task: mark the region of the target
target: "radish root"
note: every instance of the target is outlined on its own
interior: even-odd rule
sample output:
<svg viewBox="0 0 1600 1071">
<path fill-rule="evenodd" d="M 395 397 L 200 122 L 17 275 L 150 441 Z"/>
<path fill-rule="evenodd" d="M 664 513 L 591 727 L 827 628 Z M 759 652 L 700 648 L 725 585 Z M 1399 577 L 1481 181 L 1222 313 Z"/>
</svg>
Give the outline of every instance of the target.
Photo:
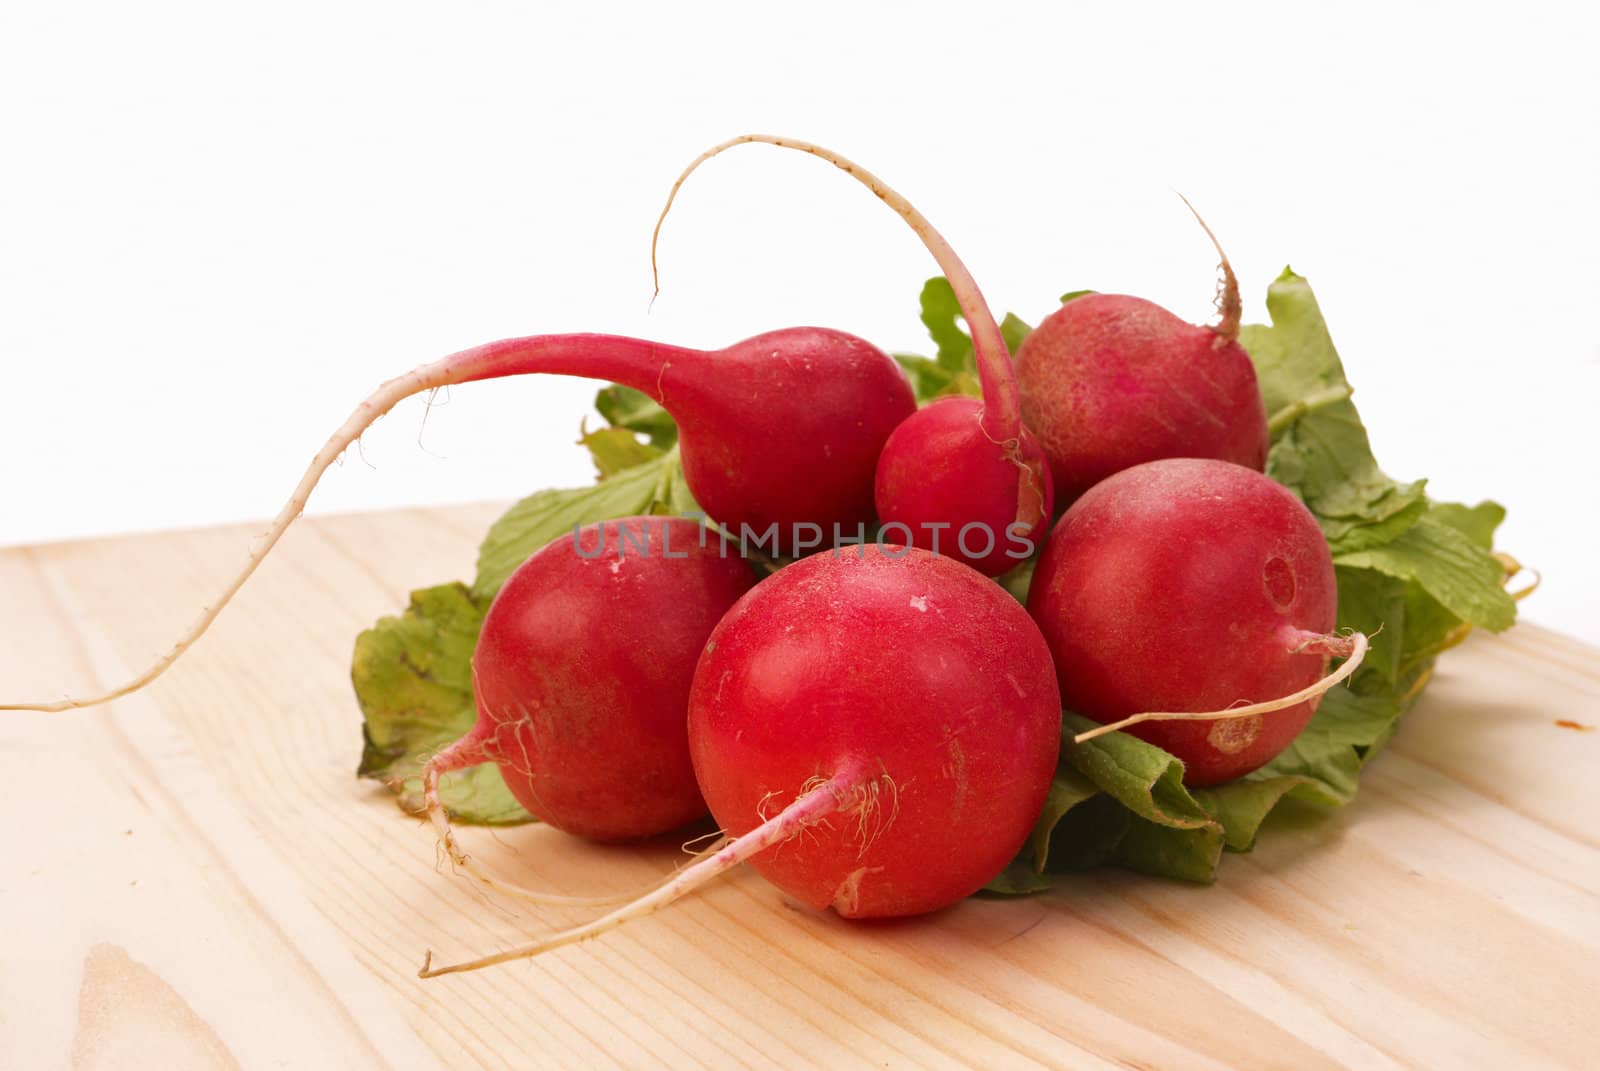
<svg viewBox="0 0 1600 1071">
<path fill-rule="evenodd" d="M 96 705 L 126 696 L 156 680 L 201 637 L 304 509 L 322 475 L 370 426 L 406 397 L 450 385 L 529 372 L 547 372 L 615 378 L 613 366 L 601 367 L 590 352 L 598 347 L 596 339 L 615 348 L 632 347 L 635 358 L 668 353 L 674 348 L 603 336 L 534 336 L 497 341 L 452 354 L 385 382 L 357 407 L 317 453 L 288 500 L 266 530 L 256 540 L 242 569 L 171 647 L 140 674 L 107 692 L 46 702 L 0 703 L 0 711 L 19 710 L 58 712 Z"/>
<path fill-rule="evenodd" d="M 496 760 L 489 754 L 491 736 L 476 729 L 438 753 L 424 766 L 422 777 L 425 812 L 437 833 L 440 846 L 454 869 L 474 879 L 493 892 L 542 906 L 601 907 L 629 902 L 642 894 L 633 892 L 593 896 L 577 896 L 539 891 L 495 877 L 480 867 L 458 842 L 439 792 L 441 775 Z M 709 855 L 721 848 L 726 838 L 720 832 L 707 835 L 715 839 L 712 844 L 691 854 L 694 861 Z M 672 879 L 670 873 L 663 881 Z"/>
<path fill-rule="evenodd" d="M 1217 346 L 1224 346 L 1236 341 L 1240 332 L 1242 321 L 1242 301 L 1238 281 L 1230 262 L 1219 241 L 1197 209 L 1181 192 L 1177 194 L 1202 228 L 1219 256 L 1222 277 L 1219 283 L 1217 295 L 1217 306 L 1220 318 L 1213 330 L 1218 335 Z"/>
<path fill-rule="evenodd" d="M 438 753 L 424 767 L 422 774 L 423 796 L 426 814 L 438 835 L 440 846 L 454 869 L 474 879 L 493 892 L 541 905 L 554 906 L 599 907 L 628 901 L 636 894 L 628 893 L 586 897 L 536 891 L 495 877 L 480 867 L 457 841 L 439 792 L 440 777 L 445 774 L 494 760 L 487 754 L 487 737 L 475 731 Z"/>
<path fill-rule="evenodd" d="M 812 791 L 799 796 L 781 812 L 709 855 L 682 869 L 658 888 L 612 912 L 583 925 L 564 930 L 534 942 L 468 961 L 434 967 L 432 950 L 428 951 L 418 977 L 425 978 L 474 970 L 519 959 L 530 958 L 567 945 L 601 935 L 625 923 L 655 913 L 759 853 L 783 843 L 831 817 L 860 806 L 866 788 L 875 781 L 862 762 L 844 768 Z"/>
<path fill-rule="evenodd" d="M 1273 700 L 1209 712 L 1144 712 L 1077 734 L 1073 743 L 1081 744 L 1106 734 L 1148 721 L 1165 720 L 1186 720 L 1201 721 L 1228 720 L 1268 713 L 1297 705 L 1319 696 L 1347 678 L 1359 667 L 1369 647 L 1369 638 L 1358 632 L 1346 637 L 1309 633 L 1296 650 L 1310 650 L 1325 649 L 1346 659 L 1337 669 L 1311 685 L 1294 693 Z"/>
</svg>

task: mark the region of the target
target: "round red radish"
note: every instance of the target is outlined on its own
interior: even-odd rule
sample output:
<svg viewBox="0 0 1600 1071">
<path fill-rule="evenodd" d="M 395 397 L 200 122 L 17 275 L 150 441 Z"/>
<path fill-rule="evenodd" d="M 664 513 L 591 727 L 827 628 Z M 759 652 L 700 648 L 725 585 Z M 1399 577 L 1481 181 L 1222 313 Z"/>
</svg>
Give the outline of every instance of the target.
<svg viewBox="0 0 1600 1071">
<path fill-rule="evenodd" d="M 695 770 L 713 816 L 730 835 L 739 838 L 781 814 L 823 804 L 807 823 L 775 834 L 746 858 L 767 879 L 800 901 L 850 917 L 901 916 L 937 910 L 978 890 L 1015 856 L 1043 806 L 1059 753 L 1060 707 L 1054 673 L 1044 641 L 1024 610 L 997 585 L 962 564 L 914 548 L 870 546 L 809 557 L 764 581 L 738 603 L 715 629 L 696 672 L 690 700 L 689 733 Z"/>
<path fill-rule="evenodd" d="M 1335 640 L 1336 586 L 1330 551 L 1314 517 L 1290 491 L 1258 472 L 1219 460 L 1171 459 L 1134 466 L 1097 484 L 1066 511 L 1046 543 L 1032 582 L 1027 606 L 1050 644 L 1066 708 L 1105 724 L 1148 711 L 1209 711 L 1291 695 L 1323 678 Z M 1318 699 L 1284 709 L 1231 720 L 1145 722 L 1126 730 L 1174 754 L 1185 763 L 1187 784 L 1204 786 L 1230 780 L 1261 766 L 1282 751 L 1312 717 Z"/>
<path fill-rule="evenodd" d="M 1247 353 L 1235 339 L 1237 324 L 1224 331 L 1190 324 L 1150 301 L 1124 295 L 1088 294 L 1070 300 L 1044 320 L 1019 347 L 1016 366 L 1023 416 L 1049 459 L 1057 501 L 1069 503 L 1104 478 L 1136 464 L 1169 457 L 1213 458 L 1263 470 L 1268 446 L 1267 418 L 1254 369 Z"/>
<path fill-rule="evenodd" d="M 961 396 L 934 400 L 901 423 L 886 441 L 876 469 L 875 498 L 886 537 L 902 538 L 922 548 L 955 558 L 989 576 L 996 576 L 1033 557 L 1047 530 L 1053 505 L 1050 477 L 1040 445 L 1024 428 L 1019 432 L 1016 460 L 982 433 L 983 400 Z M 1019 497 L 1033 501 L 1031 517 L 1019 519 Z M 1019 494 L 1018 472 L 1035 481 L 1028 494 Z"/>
<path fill-rule="evenodd" d="M 504 583 L 484 621 L 472 663 L 479 719 L 469 734 L 430 763 L 431 775 L 494 760 L 515 798 L 535 817 L 569 833 L 605 841 L 641 837 L 673 829 L 706 813 L 689 757 L 685 720 L 694 666 L 715 624 L 756 579 L 742 558 L 721 555 L 718 540 L 691 520 L 641 516 L 589 526 L 536 552 Z"/>
</svg>

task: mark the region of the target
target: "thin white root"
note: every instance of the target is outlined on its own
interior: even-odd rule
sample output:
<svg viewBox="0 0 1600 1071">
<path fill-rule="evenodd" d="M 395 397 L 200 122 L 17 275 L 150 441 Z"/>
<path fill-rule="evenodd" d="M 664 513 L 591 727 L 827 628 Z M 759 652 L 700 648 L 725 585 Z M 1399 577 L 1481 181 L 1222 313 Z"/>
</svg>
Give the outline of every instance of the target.
<svg viewBox="0 0 1600 1071">
<path fill-rule="evenodd" d="M 46 702 L 0 703 L 0 711 L 15 710 L 57 712 L 109 702 L 133 692 L 154 681 L 199 639 L 252 574 L 302 511 L 322 476 L 368 427 L 407 397 L 442 386 L 529 372 L 546 372 L 615 377 L 601 362 L 585 364 L 581 355 L 589 349 L 592 339 L 604 339 L 606 344 L 646 345 L 629 340 L 600 336 L 567 335 L 503 339 L 452 354 L 387 381 L 356 408 L 316 454 L 289 498 L 265 532 L 256 540 L 242 569 L 189 627 L 167 653 L 158 658 L 143 672 L 107 692 Z"/>
<path fill-rule="evenodd" d="M 626 893 L 601 896 L 577 896 L 539 891 L 495 877 L 480 867 L 458 842 L 439 793 L 439 778 L 444 773 L 478 764 L 476 762 L 453 758 L 449 748 L 424 767 L 423 774 L 423 795 L 426 812 L 438 836 L 440 845 L 455 870 L 472 878 L 495 893 L 544 906 L 599 907 L 629 901 L 636 893 Z M 476 761 L 489 761 L 485 755 Z"/>
<path fill-rule="evenodd" d="M 799 797 L 785 809 L 750 832 L 732 840 L 712 854 L 684 868 L 657 889 L 598 919 L 554 934 L 534 942 L 469 961 L 434 968 L 432 950 L 428 951 L 418 977 L 424 978 L 469 971 L 534 956 L 603 934 L 625 923 L 655 913 L 759 853 L 784 842 L 836 814 L 858 804 L 864 785 L 871 780 L 861 763 L 847 765 L 817 789 Z"/>
<path fill-rule="evenodd" d="M 126 696 L 159 678 L 209 627 L 303 510 L 322 475 L 370 425 L 409 395 L 443 384 L 449 357 L 383 383 L 366 401 L 362 402 L 317 453 L 289 499 L 264 533 L 256 539 L 245 566 L 184 632 L 167 653 L 156 659 L 146 670 L 122 684 L 103 693 L 38 703 L 0 703 L 0 711 L 11 710 L 58 712 L 96 705 Z"/>
<path fill-rule="evenodd" d="M 495 893 L 543 906 L 602 907 L 628 902 L 641 895 L 638 891 L 592 896 L 578 896 L 534 890 L 496 877 L 485 870 L 459 845 L 439 791 L 439 782 L 442 774 L 493 760 L 484 752 L 481 738 L 470 735 L 436 755 L 424 768 L 422 776 L 425 811 L 439 837 L 439 844 L 455 870 L 472 878 Z M 719 838 L 710 846 L 693 855 L 693 859 L 703 858 L 719 849 L 726 838 L 713 834 Z M 693 862 L 680 866 L 645 892 L 658 887 Z"/>
<path fill-rule="evenodd" d="M 724 831 L 720 829 L 692 838 L 681 845 L 680 850 L 690 856 L 691 861 L 719 849 L 728 839 Z M 705 848 L 695 849 L 691 846 L 703 841 L 711 841 Z"/>
<path fill-rule="evenodd" d="M 873 173 L 840 154 L 807 141 L 764 134 L 748 134 L 732 138 L 705 151 L 686 168 L 673 185 L 652 234 L 651 261 L 656 294 L 660 294 L 657 250 L 661 229 L 679 191 L 691 174 L 708 160 L 740 144 L 763 143 L 807 153 L 828 162 L 862 183 L 907 223 L 929 251 L 952 288 L 972 336 L 984 402 L 983 430 L 1000 445 L 1019 439 L 1022 431 L 1019 394 L 1004 337 L 974 277 L 947 241 L 912 203 Z"/>
<path fill-rule="evenodd" d="M 1218 239 L 1194 205 L 1181 192 L 1177 194 L 1207 235 L 1219 257 L 1222 277 L 1217 296 L 1217 305 L 1220 318 L 1218 323 L 1213 329 L 1224 344 L 1236 341 L 1242 324 L 1242 302 L 1238 281 L 1230 262 Z"/>
<path fill-rule="evenodd" d="M 1106 734 L 1148 721 L 1168 720 L 1208 721 L 1233 719 L 1268 713 L 1300 704 L 1320 695 L 1349 677 L 1360 665 L 1369 647 L 1368 636 L 1358 632 L 1351 635 L 1350 653 L 1344 662 L 1334 671 L 1315 683 L 1292 694 L 1268 701 L 1211 712 L 1144 712 L 1077 734 L 1073 742 L 1080 744 Z"/>
<path fill-rule="evenodd" d="M 727 837 L 713 834 L 717 839 L 708 847 L 689 854 L 689 858 L 675 865 L 665 874 L 650 884 L 628 892 L 591 896 L 576 896 L 538 891 L 493 877 L 479 867 L 470 856 L 451 856 L 452 865 L 493 892 L 540 906 L 573 907 L 606 907 L 629 902 L 662 886 L 684 870 L 721 849 L 727 842 Z"/>
</svg>

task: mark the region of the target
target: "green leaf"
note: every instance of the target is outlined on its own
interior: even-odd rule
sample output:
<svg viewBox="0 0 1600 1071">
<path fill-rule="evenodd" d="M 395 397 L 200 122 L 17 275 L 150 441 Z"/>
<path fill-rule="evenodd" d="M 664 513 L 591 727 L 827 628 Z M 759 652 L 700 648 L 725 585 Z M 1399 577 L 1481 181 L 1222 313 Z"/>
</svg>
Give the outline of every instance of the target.
<svg viewBox="0 0 1600 1071">
<path fill-rule="evenodd" d="M 1360 672 L 1380 676 L 1392 685 L 1399 677 L 1402 670 L 1406 619 L 1407 584 L 1375 571 L 1336 565 L 1335 572 L 1338 588 L 1337 629 L 1363 632 L 1369 637 L 1370 646 Z"/>
<path fill-rule="evenodd" d="M 1366 693 L 1374 690 L 1365 682 L 1368 671 L 1380 671 L 1393 686 L 1404 675 L 1410 675 L 1463 637 L 1468 623 L 1445 606 L 1416 580 L 1401 580 L 1372 569 L 1338 566 L 1341 627 L 1352 627 L 1372 635 L 1372 651 L 1356 682 Z M 1449 503 L 1429 505 L 1428 518 L 1456 531 L 1482 551 L 1491 552 L 1494 532 L 1504 517 L 1504 509 L 1491 501 L 1471 507 Z M 1362 620 L 1360 599 L 1363 593 L 1381 589 L 1388 603 L 1387 613 L 1376 619 Z M 1381 622 L 1385 629 L 1374 634 L 1373 627 Z M 1472 568 L 1483 569 L 1481 562 Z"/>
<path fill-rule="evenodd" d="M 1400 676 L 1413 675 L 1420 666 L 1431 663 L 1438 655 L 1464 638 L 1469 626 L 1416 583 L 1404 584 L 1405 602 L 1399 671 Z M 1361 686 L 1366 683 L 1364 675 L 1358 675 L 1355 685 Z"/>
<path fill-rule="evenodd" d="M 1079 745 L 1071 737 L 1096 723 L 1068 713 L 1064 719 L 1062 761 L 1043 814 L 1018 860 L 989 887 L 991 891 L 1014 896 L 1038 890 L 1042 883 L 1027 873 L 1068 871 L 1107 862 L 1145 873 L 1203 883 L 1213 881 L 1224 849 L 1245 852 L 1252 847 L 1262 824 L 1282 799 L 1289 796 L 1325 804 L 1341 804 L 1353 797 L 1360 766 L 1384 744 L 1403 710 L 1392 696 L 1363 697 L 1341 687 L 1328 692 L 1308 728 L 1273 762 L 1242 779 L 1219 786 L 1190 789 L 1182 784 L 1183 765 L 1168 753 L 1124 733 L 1113 733 Z"/>
<path fill-rule="evenodd" d="M 1012 313 L 1006 313 L 999 326 L 1009 353 L 1014 357 L 1021 346 L 1033 329 L 1030 325 Z"/>
<path fill-rule="evenodd" d="M 1002 895 L 1026 895 L 1052 886 L 1051 874 L 1086 870 L 1113 861 L 1116 849 L 1134 818 L 1131 812 L 1084 780 L 1074 787 L 1070 779 L 1082 777 L 1068 767 L 1061 767 L 1044 810 L 1026 846 L 1011 865 L 984 889 Z"/>
<path fill-rule="evenodd" d="M 1086 802 L 1100 792 L 1095 783 L 1069 766 L 1061 765 L 1058 769 L 1047 795 L 1046 803 L 1030 837 L 1028 847 L 1032 855 L 1032 870 L 1043 873 L 1049 861 L 1051 846 L 1051 836 L 1061 821 L 1074 807 Z"/>
<path fill-rule="evenodd" d="M 1222 827 L 1222 846 L 1231 851 L 1243 852 L 1252 849 L 1261 824 L 1283 798 L 1298 789 L 1316 791 L 1320 787 L 1308 777 L 1289 774 L 1260 777 L 1249 777 L 1219 786 L 1192 789 L 1193 794 L 1206 810 L 1215 817 Z"/>
<path fill-rule="evenodd" d="M 954 374 L 970 368 L 973 362 L 973 345 L 962 320 L 960 307 L 950 283 L 943 276 L 928 279 L 920 295 L 921 319 L 937 347 L 936 360 L 939 366 Z"/>
<path fill-rule="evenodd" d="M 1128 734 L 1117 731 L 1079 745 L 1072 740 L 1076 734 L 1096 727 L 1097 722 L 1069 713 L 1064 716 L 1062 758 L 1088 780 L 1138 816 L 1157 823 L 1178 828 L 1201 828 L 1212 824 L 1212 818 L 1183 785 L 1184 765 L 1169 753 Z"/>
<path fill-rule="evenodd" d="M 1118 844 L 1136 818 L 1133 813 L 1108 795 L 1097 793 L 1077 803 L 1062 814 L 1047 831 L 1048 850 L 1045 865 L 1048 873 L 1063 873 L 1087 870 L 1113 861 Z M 1038 868 L 1034 845 L 1042 831 L 1037 825 L 1029 845 L 1019 858 L 1029 860 L 1027 865 Z"/>
<path fill-rule="evenodd" d="M 1079 289 L 1066 292 L 1060 296 L 1059 301 L 1063 305 L 1079 297 L 1096 293 L 1096 291 L 1089 289 Z"/>
<path fill-rule="evenodd" d="M 1346 400 L 1296 419 L 1270 447 L 1267 474 L 1297 492 L 1317 518 L 1332 548 L 1353 550 L 1392 538 L 1420 518 L 1426 481 L 1399 483 L 1382 473 L 1371 456 L 1367 436 L 1352 403 Z M 1362 532 L 1364 526 L 1380 528 L 1378 532 Z"/>
<path fill-rule="evenodd" d="M 1037 871 L 1020 856 L 980 890 L 980 894 L 991 894 L 1004 897 L 1029 895 L 1047 890 L 1055 884 L 1051 875 Z"/>
<path fill-rule="evenodd" d="M 995 579 L 1020 603 L 1026 605 L 1032 581 L 1038 560 L 1037 556 L 1021 563 Z"/>
<path fill-rule="evenodd" d="M 389 784 L 407 812 L 422 813 L 421 769 L 431 756 L 469 731 L 476 719 L 469 662 L 486 607 L 458 582 L 415 591 L 403 616 L 384 618 L 356 638 L 351 678 L 364 718 L 364 747 L 357 775 Z M 452 816 L 464 821 L 492 824 L 524 822 L 532 819 L 508 792 L 495 764 L 486 764 L 442 778 L 441 797 Z"/>
<path fill-rule="evenodd" d="M 963 381 L 958 381 L 958 376 L 941 366 L 937 361 L 917 355 L 896 353 L 894 358 L 906 372 L 913 388 L 914 396 L 920 404 L 951 393 L 965 393 Z"/>
<path fill-rule="evenodd" d="M 1349 397 L 1350 386 L 1308 281 L 1287 267 L 1268 288 L 1267 304 L 1272 326 L 1243 325 L 1239 340 L 1254 362 L 1268 418 L 1287 413 L 1298 413 L 1297 420 L 1321 407 Z"/>
<path fill-rule="evenodd" d="M 1223 846 L 1223 834 L 1220 826 L 1214 822 L 1207 826 L 1189 829 L 1170 827 L 1133 815 L 1112 854 L 1112 860 L 1123 867 L 1143 873 L 1200 883 L 1214 882 Z"/>
<path fill-rule="evenodd" d="M 676 444 L 679 433 L 674 418 L 644 392 L 612 383 L 598 392 L 594 406 L 610 426 L 591 432 L 584 430 L 580 443 L 589 449 L 601 480 L 659 458 Z"/>
<path fill-rule="evenodd" d="M 686 512 L 687 490 L 681 487 L 681 471 L 676 452 L 670 452 L 650 462 L 619 472 L 590 487 L 541 491 L 513 505 L 490 529 L 480 548 L 473 596 L 487 603 L 516 568 L 535 552 L 562 536 L 570 536 L 576 527 L 610 519 L 659 512 Z"/>
<path fill-rule="evenodd" d="M 920 316 L 937 348 L 935 358 L 903 353 L 894 354 L 895 359 L 907 373 L 919 405 L 940 397 L 955 395 L 980 396 L 981 387 L 976 368 L 974 348 L 951 285 L 943 276 L 926 280 L 920 295 Z M 1012 355 L 1033 330 L 1029 323 L 1008 312 L 998 324 L 1003 338 Z"/>
<path fill-rule="evenodd" d="M 1197 882 L 1213 881 L 1223 839 L 1222 825 L 1183 783 L 1184 764 L 1165 751 L 1120 731 L 1080 744 L 1072 742 L 1076 734 L 1096 726 L 1096 722 L 1066 713 L 1063 725 L 1063 760 L 1128 813 L 1115 840 L 1098 846 L 1107 860 L 1130 869 Z"/>
<path fill-rule="evenodd" d="M 1017 896 L 1045 887 L 1035 875 L 1081 869 L 1110 861 L 1133 869 L 1202 882 L 1212 880 L 1223 837 L 1223 826 L 1182 783 L 1183 764 L 1166 752 L 1124 733 L 1113 733 L 1082 744 L 1074 743 L 1074 736 L 1097 723 L 1066 712 L 1063 723 L 1062 756 L 1043 811 L 1019 859 L 987 887 L 991 892 Z"/>
<path fill-rule="evenodd" d="M 1342 365 L 1308 282 L 1288 269 L 1269 288 L 1267 303 L 1273 326 L 1247 325 L 1239 337 L 1255 365 L 1273 436 L 1267 473 L 1298 493 L 1315 514 L 1335 551 L 1360 549 L 1394 538 L 1421 517 L 1424 482 L 1400 483 L 1383 474 L 1372 454 L 1370 441 L 1356 411 Z M 1378 532 L 1362 532 L 1365 526 L 1381 526 Z"/>
<path fill-rule="evenodd" d="M 1505 518 L 1506 510 L 1494 501 L 1485 501 L 1471 507 L 1452 503 L 1433 504 L 1429 512 L 1432 519 L 1455 529 L 1465 536 L 1476 546 L 1485 551 L 1492 550 L 1495 531 Z"/>
<path fill-rule="evenodd" d="M 1429 503 L 1420 493 L 1425 481 L 1418 481 L 1414 486 L 1420 491 L 1414 498 L 1407 495 L 1390 501 L 1395 502 L 1406 501 L 1397 511 L 1369 523 L 1353 523 L 1347 519 L 1322 519 L 1323 532 L 1329 539 L 1331 551 L 1335 556 L 1385 545 L 1400 537 L 1428 511 Z"/>
<path fill-rule="evenodd" d="M 578 442 L 589 450 L 601 480 L 659 458 L 664 453 L 661 449 L 639 438 L 636 433 L 625 427 L 607 427 L 591 431 L 585 430 Z"/>
<path fill-rule="evenodd" d="M 1402 581 L 1412 581 L 1458 618 L 1493 631 L 1503 631 L 1515 621 L 1516 605 L 1503 586 L 1504 568 L 1468 535 L 1428 514 L 1387 544 L 1337 556 L 1336 564 L 1370 569 Z"/>
<path fill-rule="evenodd" d="M 1338 566 L 1341 627 L 1354 627 L 1374 637 L 1369 663 L 1356 674 L 1355 691 L 1366 696 L 1393 688 L 1461 637 L 1464 622 L 1499 631 L 1515 619 L 1515 603 L 1503 589 L 1503 569 L 1491 553 L 1494 532 L 1505 513 L 1492 501 L 1471 507 L 1430 502 L 1424 493 L 1425 481 L 1402 483 L 1385 476 L 1374 458 L 1331 337 L 1307 280 L 1287 269 L 1268 290 L 1272 327 L 1245 327 L 1240 339 L 1252 356 L 1269 413 L 1273 440 L 1267 473 L 1297 492 L 1318 519 Z"/>
<path fill-rule="evenodd" d="M 704 520 L 705 516 L 689 489 L 682 465 L 675 461 L 665 465 L 650 510 L 651 514 L 682 517 L 691 516 Z"/>
<path fill-rule="evenodd" d="M 1357 776 L 1369 749 L 1382 746 L 1404 709 L 1393 694 L 1359 695 L 1350 688 L 1334 688 L 1324 695 L 1312 720 L 1284 752 L 1243 780 L 1263 783 L 1285 777 L 1301 779 L 1296 795 L 1334 805 L 1348 803 L 1356 794 Z"/>
<path fill-rule="evenodd" d="M 611 383 L 596 394 L 595 407 L 611 426 L 630 430 L 643 436 L 648 444 L 663 452 L 677 443 L 678 431 L 674 418 L 661 406 L 647 395 L 635 389 Z"/>
</svg>

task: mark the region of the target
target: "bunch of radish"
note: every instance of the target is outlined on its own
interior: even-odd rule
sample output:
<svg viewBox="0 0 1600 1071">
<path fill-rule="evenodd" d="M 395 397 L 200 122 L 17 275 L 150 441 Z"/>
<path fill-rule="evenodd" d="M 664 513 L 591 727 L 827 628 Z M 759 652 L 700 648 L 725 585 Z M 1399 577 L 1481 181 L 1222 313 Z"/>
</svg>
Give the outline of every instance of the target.
<svg viewBox="0 0 1600 1071">
<path fill-rule="evenodd" d="M 694 498 L 722 531 L 777 528 L 777 568 L 755 569 L 695 521 L 660 517 L 621 518 L 583 528 L 532 555 L 500 590 L 486 616 L 472 665 L 478 721 L 467 735 L 432 758 L 422 775 L 427 808 L 452 859 L 471 870 L 438 800 L 441 776 L 492 761 L 528 812 L 575 836 L 619 841 L 670 831 L 709 812 L 728 839 L 655 889 L 586 925 L 470 963 L 423 969 L 430 976 L 543 952 L 651 912 L 744 862 L 796 900 L 852 918 L 935 912 L 977 891 L 1015 856 L 1041 813 L 1061 749 L 1062 706 L 1103 724 L 1079 740 L 1126 727 L 1181 759 L 1193 786 L 1232 780 L 1270 761 L 1306 725 L 1322 694 L 1359 665 L 1367 637 L 1337 635 L 1333 558 L 1314 517 L 1293 494 L 1264 475 L 1268 424 L 1251 362 L 1239 343 L 1239 290 L 1225 259 L 1221 323 L 1195 327 L 1141 298 L 1091 293 L 1068 301 L 1029 336 L 1014 360 L 976 282 L 946 241 L 905 198 L 850 160 L 806 142 L 750 135 L 710 149 L 677 180 L 735 144 L 760 141 L 822 157 L 864 184 L 914 229 L 951 285 L 971 334 L 982 398 L 946 397 L 918 409 L 903 371 L 881 350 L 844 332 L 806 327 L 771 331 L 712 353 L 605 335 L 528 336 L 467 349 L 383 384 L 327 442 L 241 572 L 170 651 L 136 678 L 103 695 L 0 708 L 59 710 L 115 699 L 155 679 L 203 632 L 297 516 L 324 470 L 400 399 L 435 387 L 527 373 L 575 375 L 623 383 L 647 394 L 678 420 L 684 476 Z M 1041 547 L 1026 608 L 992 580 Z M 876 521 L 883 535 L 877 543 L 836 542 Z M 832 535 L 817 553 L 795 534 L 804 526 Z"/>
</svg>

